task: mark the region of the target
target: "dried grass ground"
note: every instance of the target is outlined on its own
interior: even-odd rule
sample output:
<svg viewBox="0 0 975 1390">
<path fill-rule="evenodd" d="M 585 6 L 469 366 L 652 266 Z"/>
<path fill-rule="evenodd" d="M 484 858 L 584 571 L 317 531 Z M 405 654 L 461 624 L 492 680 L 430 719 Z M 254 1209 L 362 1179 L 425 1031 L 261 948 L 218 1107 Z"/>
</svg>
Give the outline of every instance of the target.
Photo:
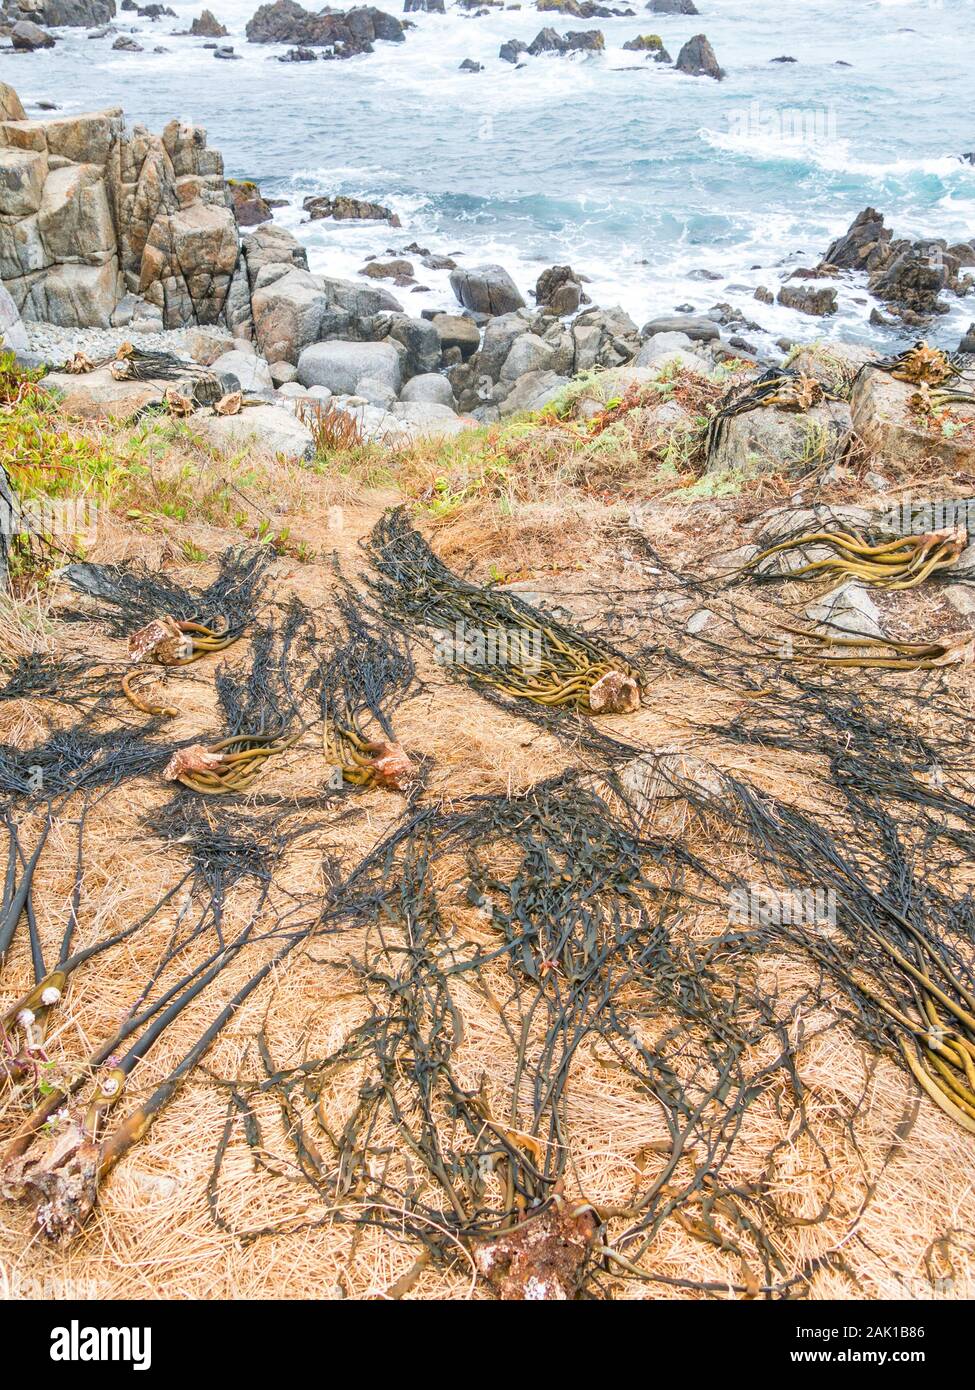
<svg viewBox="0 0 975 1390">
<path fill-rule="evenodd" d="M 335 1049 L 364 1015 L 362 984 L 349 966 L 366 928 L 312 938 L 248 1001 L 149 1133 L 110 1175 L 87 1230 L 66 1250 L 41 1243 L 26 1211 L 8 1202 L 0 1208 L 0 1291 L 16 1297 L 201 1298 L 384 1297 L 406 1276 L 408 1297 L 490 1297 L 460 1245 L 454 1265 L 416 1267 L 416 1242 L 348 1219 L 375 1207 L 375 1194 L 355 1189 L 332 1209 L 298 1181 L 281 1116 L 270 1099 L 261 1108 L 268 1165 L 259 1169 L 245 1144 L 231 1142 L 217 1187 L 211 1186 L 214 1153 L 227 1119 L 227 1096 L 214 1079 L 249 1072 L 260 1024 L 279 1065 Z M 761 1182 L 781 1216 L 777 1250 L 787 1272 L 829 1255 L 793 1292 L 810 1298 L 969 1297 L 975 1296 L 974 1141 L 922 1096 L 901 1067 L 875 1055 L 827 1007 L 792 1024 L 812 1134 L 792 1137 L 773 1088 L 750 1109 L 727 1160 L 742 1189 Z M 717 660 L 714 644 L 736 640 L 735 621 L 767 639 L 785 610 L 809 600 L 802 586 L 705 602 L 684 579 L 751 539 L 751 522 L 795 486 L 774 478 L 736 497 L 683 504 L 635 481 L 621 506 L 612 487 L 549 478 L 543 496 L 478 491 L 444 514 L 424 502 L 441 460 L 421 454 L 399 461 L 400 482 L 420 502 L 419 522 L 446 563 L 479 579 L 512 578 L 583 623 L 598 620 L 628 651 L 662 643 L 697 667 Z M 202 585 L 216 573 L 213 558 L 251 529 L 277 542 L 267 602 L 280 609 L 293 593 L 327 620 L 337 584 L 332 558 L 354 582 L 368 569 L 361 543 L 387 505 L 401 500 L 395 462 L 367 458 L 346 471 L 296 469 L 255 458 L 219 462 L 186 439 L 164 446 L 144 479 L 123 478 L 85 558 L 108 563 L 136 557 L 186 584 Z M 588 761 L 584 751 L 486 702 L 442 671 L 419 641 L 414 652 L 423 687 L 396 711 L 396 735 L 427 770 L 423 800 L 448 806 L 470 794 L 518 794 L 543 778 Z M 603 727 L 643 749 L 666 750 L 747 778 L 754 786 L 813 813 L 832 810 L 820 756 L 728 743 L 703 729 L 750 707 L 747 697 L 651 656 L 647 698 L 637 716 L 608 718 Z M 305 829 L 275 873 L 274 899 L 312 913 L 328 886 L 335 859 L 352 866 L 394 825 L 405 807 L 399 795 L 372 790 L 313 806 L 323 787 L 322 749 L 311 733 L 273 765 L 241 804 L 239 816 L 290 806 Z M 602 1209 L 621 1207 L 668 1137 L 658 1103 L 604 1055 L 595 1039 L 577 1053 L 565 1110 L 576 1193 Z M 169 801 L 169 787 L 142 779 L 105 794 L 89 815 L 80 945 L 136 918 L 181 872 L 180 852 L 147 832 L 146 819 Z M 692 1282 L 723 1298 L 757 1294 L 754 1272 L 690 1210 L 663 1223 L 642 1260 L 657 1282 L 644 1283 L 613 1265 L 611 1285 L 617 1298 L 685 1297 Z M 141 989 L 174 920 L 165 912 L 155 924 L 78 975 L 48 1053 L 66 1060 L 88 1055 Z M 121 661 L 125 646 L 94 627 L 62 624 L 50 591 L 23 580 L 4 610 L 3 656 L 37 649 Z M 495 1007 L 472 987 L 458 990 L 464 1033 L 455 1061 L 461 1080 L 507 1114 L 515 1079 L 511 1048 Z M 211 991 L 174 1026 L 132 1077 L 133 1099 L 147 1095 L 260 958 L 275 948 L 270 940 L 230 966 Z M 53 830 L 34 893 L 42 939 L 55 941 L 67 912 L 74 870 L 71 806 Z M 215 738 L 220 729 L 209 661 L 158 682 L 181 711 L 166 736 Z M 671 802 L 650 798 L 647 827 L 665 833 L 674 816 L 700 858 L 749 864 L 745 846 Z M 50 723 L 72 723 L 76 712 L 44 701 L 0 704 L 0 743 L 32 743 Z M 930 636 L 964 629 L 962 618 L 924 593 L 890 604 L 892 624 Z M 361 1063 L 338 1072 L 327 1099 L 327 1126 L 340 1129 L 365 1079 Z M 784 953 L 760 964 L 783 999 L 802 996 L 803 967 Z M 32 981 L 23 940 L 3 968 L 4 1008 Z M 479 926 L 465 903 L 450 901 L 450 864 L 438 869 L 454 923 L 475 937 Z M 7 1091 L 0 1108 L 0 1137 L 7 1141 L 23 1112 L 24 1091 Z M 228 896 L 227 935 L 253 908 L 255 890 L 245 884 Z M 942 687 L 971 711 L 971 667 L 945 672 Z M 392 1125 L 372 1138 L 390 1165 L 410 1164 Z M 704 940 L 724 925 L 712 908 L 683 925 L 690 938 Z M 227 507 L 202 504 L 226 490 L 241 498 L 246 524 L 228 524 Z M 849 681 L 882 704 L 889 681 L 851 672 Z M 860 499 L 862 488 L 852 472 L 829 495 L 836 502 Z M 699 635 L 689 635 L 686 620 L 705 605 L 713 615 Z M 624 524 L 633 501 L 650 503 L 637 533 Z M 189 500 L 174 517 L 158 504 L 182 492 Z M 247 642 L 230 651 L 230 666 L 248 662 Z M 506 982 L 500 965 L 491 991 L 503 1000 Z M 663 1015 L 647 1023 L 647 1038 L 669 1022 Z M 933 496 L 957 481 L 928 479 Z"/>
</svg>

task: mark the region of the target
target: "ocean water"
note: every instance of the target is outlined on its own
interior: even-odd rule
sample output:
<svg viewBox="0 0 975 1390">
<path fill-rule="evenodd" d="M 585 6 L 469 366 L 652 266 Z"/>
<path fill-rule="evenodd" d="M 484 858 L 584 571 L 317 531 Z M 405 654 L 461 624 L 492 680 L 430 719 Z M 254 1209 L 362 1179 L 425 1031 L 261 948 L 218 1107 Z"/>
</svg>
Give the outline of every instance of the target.
<svg viewBox="0 0 975 1390">
<path fill-rule="evenodd" d="M 580 21 L 525 5 L 475 17 L 451 7 L 446 15 L 415 13 L 406 41 L 348 61 L 284 65 L 273 60 L 283 47 L 247 44 L 243 30 L 257 0 L 210 0 L 242 61 L 220 62 L 201 40 L 177 36 L 203 5 L 171 2 L 179 17 L 151 22 L 123 12 L 116 23 L 146 47 L 142 55 L 111 51 L 112 39 L 88 40 L 84 31 L 60 30 L 56 49 L 29 55 L 0 54 L 0 79 L 14 84 L 27 104 L 49 98 L 69 112 L 113 105 L 157 131 L 172 117 L 205 125 L 231 176 L 255 178 L 266 195 L 290 200 L 274 217 L 306 241 L 313 270 L 354 277 L 367 257 L 416 242 L 438 253 L 462 253 L 463 264 L 501 262 L 527 294 L 544 265 L 567 262 L 587 276 L 595 303 L 622 305 L 638 323 L 686 304 L 701 312 L 719 300 L 733 303 L 761 328 L 744 335 L 761 346 L 775 337 L 809 338 L 823 332 L 823 322 L 753 300 L 759 283 L 775 290 L 790 267 L 814 262 L 866 204 L 882 209 L 895 233 L 970 239 L 975 233 L 975 169 L 957 157 L 975 146 L 975 26 L 972 0 L 698 0 L 700 16 L 653 16 L 636 3 L 634 18 Z M 723 82 L 688 77 L 621 48 L 626 39 L 657 32 L 674 58 L 687 37 L 706 32 L 727 75 Z M 601 27 L 606 37 L 605 54 L 531 58 L 519 69 L 498 60 L 499 44 L 510 38 L 529 40 L 546 24 L 563 31 Z M 392 205 L 404 225 L 303 223 L 303 196 L 350 193 Z M 840 284 L 840 309 L 829 330 L 886 348 L 900 337 L 867 323 L 872 303 L 862 285 Z M 446 276 L 415 264 L 424 292 L 396 291 L 410 312 L 454 304 Z M 952 348 L 975 313 L 975 295 L 955 303 L 929 336 Z M 457 70 L 465 57 L 485 64 L 479 75 Z M 770 62 L 787 53 L 796 64 Z"/>
</svg>

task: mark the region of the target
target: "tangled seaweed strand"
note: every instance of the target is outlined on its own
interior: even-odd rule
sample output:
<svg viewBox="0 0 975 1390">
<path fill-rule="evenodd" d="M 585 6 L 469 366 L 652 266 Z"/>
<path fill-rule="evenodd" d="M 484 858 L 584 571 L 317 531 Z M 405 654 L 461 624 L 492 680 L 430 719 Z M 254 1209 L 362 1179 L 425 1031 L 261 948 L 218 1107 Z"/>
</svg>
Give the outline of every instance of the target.
<svg viewBox="0 0 975 1390">
<path fill-rule="evenodd" d="M 722 441 L 729 421 L 735 417 L 765 407 L 796 411 L 805 411 L 826 400 L 840 400 L 840 396 L 830 391 L 818 380 L 788 368 L 769 368 L 754 380 L 732 387 L 707 424 L 704 445 L 704 460 L 710 460 Z"/>
<path fill-rule="evenodd" d="M 311 687 L 317 695 L 323 731 L 323 746 L 342 783 L 357 786 L 381 784 L 402 789 L 412 770 L 412 763 L 396 741 L 392 720 L 392 702 L 406 698 L 417 681 L 414 663 L 402 630 L 387 619 L 380 627 L 375 614 L 369 611 L 362 595 L 337 573 L 336 605 L 340 624 L 331 635 L 330 649 L 312 678 Z"/>
<path fill-rule="evenodd" d="M 847 577 L 890 590 L 912 589 L 929 578 L 939 578 L 954 565 L 967 546 L 967 532 L 962 526 L 919 535 L 910 535 L 891 540 L 879 539 L 872 541 L 857 532 L 835 529 L 812 531 L 788 536 L 760 550 L 739 569 L 738 575 L 762 583 Z M 768 561 L 793 552 L 801 557 L 810 547 L 822 547 L 833 553 L 818 559 L 810 559 L 784 571 L 768 567 Z"/>
<path fill-rule="evenodd" d="M 218 576 L 207 588 L 197 591 L 185 588 L 135 560 L 121 566 L 103 566 L 82 562 L 70 565 L 61 570 L 62 579 L 97 602 L 112 635 L 126 637 L 164 613 L 179 621 L 195 621 L 213 627 L 223 622 L 230 631 L 240 631 L 254 621 L 261 602 L 271 556 L 265 547 L 248 549 L 229 548 L 220 556 Z M 90 613 L 67 610 L 60 614 L 65 620 L 90 621 Z"/>
<path fill-rule="evenodd" d="M 569 1104 L 575 1067 L 597 1042 L 610 1069 L 659 1105 L 668 1138 L 649 1145 L 629 1199 L 619 1209 L 595 1209 L 582 1193 L 570 1211 L 590 1214 L 592 1232 L 566 1276 L 568 1296 L 597 1293 L 609 1272 L 723 1292 L 786 1295 L 828 1259 L 825 1253 L 791 1274 L 775 1243 L 775 1202 L 760 1185 L 748 1190 L 721 1173 L 750 1108 L 773 1086 L 799 1135 L 809 1131 L 788 1023 L 799 1013 L 750 984 L 751 964 L 770 946 L 767 929 L 725 931 L 694 945 L 680 930 L 681 913 L 696 903 L 720 901 L 727 885 L 673 840 L 640 837 L 623 826 L 610 803 L 580 776 L 571 774 L 539 785 L 519 798 L 473 798 L 449 815 L 426 808 L 399 826 L 346 884 L 328 918 L 329 931 L 361 929 L 362 947 L 340 967 L 360 978 L 369 1013 L 329 1055 L 279 1061 L 265 1025 L 256 1039 L 259 1072 L 220 1080 L 229 1093 L 227 1120 L 215 1157 L 208 1196 L 216 1224 L 249 1241 L 281 1231 L 279 1223 L 243 1230 L 223 1215 L 221 1172 L 232 1142 L 243 1140 L 258 1168 L 308 1183 L 337 1218 L 412 1234 L 429 1258 L 451 1264 L 463 1249 L 487 1278 L 502 1248 L 557 1207 L 567 1184 L 579 1191 Z M 737 1277 L 713 1286 L 656 1274 L 642 1257 L 665 1222 L 679 1218 L 736 1262 Z M 477 990 L 501 1019 L 503 1031 L 491 1076 L 464 1085 L 455 1060 L 465 1035 L 458 990 Z M 328 1098 L 343 1071 L 366 1068 L 351 1110 L 333 1120 Z M 477 926 L 460 926 L 456 905 L 435 888 L 449 863 L 452 895 L 476 916 Z M 287 1154 L 274 1152 L 266 1110 L 269 1102 L 279 1110 Z M 748 1050 L 770 1035 L 775 1045 L 763 1064 L 749 1063 Z M 410 1163 L 390 1154 L 389 1135 L 403 1138 Z M 500 874 L 496 855 L 513 854 Z"/>
<path fill-rule="evenodd" d="M 313 926 L 317 915 L 305 913 L 302 904 L 271 906 L 274 861 L 299 832 L 283 827 L 281 814 L 262 824 L 252 821 L 243 827 L 199 819 L 192 807 L 181 802 L 150 824 L 175 845 L 190 845 L 190 866 L 142 919 L 67 958 L 64 943 L 59 969 L 60 993 L 79 966 L 142 928 L 186 886 L 184 899 L 149 975 L 112 1035 L 67 1080 L 50 1083 L 14 1136 L 4 1156 L 2 1184 L 5 1196 L 34 1204 L 38 1229 L 48 1238 L 64 1242 L 76 1235 L 94 1208 L 99 1187 L 120 1157 L 144 1137 L 156 1116 L 172 1098 L 239 1006 Z M 199 1001 L 227 967 L 245 951 L 269 940 L 281 943 L 275 953 L 240 986 L 148 1100 L 112 1128 L 110 1113 L 118 1104 L 135 1069 L 183 1011 Z M 223 928 L 226 893 L 244 879 L 253 879 L 256 892 L 242 924 L 230 939 Z M 75 1110 L 72 1099 L 94 1078 L 84 1110 Z M 269 910 L 272 919 L 263 930 L 258 929 Z"/>
<path fill-rule="evenodd" d="M 628 712 L 640 707 L 640 678 L 622 654 L 539 611 L 518 598 L 461 580 L 442 564 L 412 526 L 403 507 L 385 514 L 369 537 L 368 550 L 381 578 L 375 586 L 384 605 L 440 632 L 445 662 L 474 684 L 492 687 L 509 697 L 551 707 L 565 706 L 592 712 Z M 484 652 L 467 650 L 469 640 Z"/>
</svg>

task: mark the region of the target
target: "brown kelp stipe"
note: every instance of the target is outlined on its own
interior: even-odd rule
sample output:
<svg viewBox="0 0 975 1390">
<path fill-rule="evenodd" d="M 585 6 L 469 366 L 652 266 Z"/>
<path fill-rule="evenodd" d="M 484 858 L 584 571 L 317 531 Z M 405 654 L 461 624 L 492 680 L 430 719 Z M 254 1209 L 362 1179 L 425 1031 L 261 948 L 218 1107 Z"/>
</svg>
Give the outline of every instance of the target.
<svg viewBox="0 0 975 1390">
<path fill-rule="evenodd" d="M 858 533 L 839 529 L 813 531 L 789 537 L 761 550 L 744 564 L 737 573 L 761 582 L 824 578 L 855 578 L 867 584 L 893 590 L 912 588 L 954 566 L 968 543 L 967 530 L 960 525 L 927 533 L 872 543 Z M 805 551 L 812 547 L 822 547 L 834 553 L 781 571 L 762 567 L 776 556 Z"/>
<path fill-rule="evenodd" d="M 212 627 L 190 620 L 177 620 L 167 615 L 155 619 L 129 637 L 129 659 L 133 662 L 149 661 L 170 668 L 185 667 L 207 656 L 224 650 L 239 640 L 243 633 L 241 628 L 231 630 L 227 619 L 222 619 Z M 150 703 L 132 687 L 138 672 L 129 671 L 122 678 L 121 689 L 129 703 L 142 712 L 155 716 L 174 717 L 179 711 L 173 707 Z"/>
<path fill-rule="evenodd" d="M 178 750 L 167 765 L 162 774 L 164 780 L 175 781 L 192 790 L 205 795 L 224 795 L 246 792 L 259 777 L 269 759 L 293 747 L 301 736 L 302 730 L 288 734 L 282 731 L 271 734 L 238 734 L 220 740 L 208 747 L 197 745 Z"/>
<path fill-rule="evenodd" d="M 852 669 L 883 669 L 905 671 L 933 670 L 954 665 L 971 665 L 975 660 L 975 632 L 969 631 L 940 641 L 912 642 L 862 636 L 845 636 L 780 625 L 780 631 L 798 639 L 787 653 L 776 653 L 774 660 L 813 663 L 825 666 Z M 769 660 L 769 654 L 756 654 L 754 660 Z"/>
<path fill-rule="evenodd" d="M 621 653 L 536 609 L 515 596 L 463 581 L 442 564 L 411 524 L 403 508 L 386 513 L 369 537 L 369 554 L 381 577 L 376 588 L 385 606 L 439 632 L 438 660 L 473 683 L 492 687 L 504 695 L 544 706 L 563 707 L 594 713 L 628 713 L 640 708 L 640 677 Z"/>
</svg>

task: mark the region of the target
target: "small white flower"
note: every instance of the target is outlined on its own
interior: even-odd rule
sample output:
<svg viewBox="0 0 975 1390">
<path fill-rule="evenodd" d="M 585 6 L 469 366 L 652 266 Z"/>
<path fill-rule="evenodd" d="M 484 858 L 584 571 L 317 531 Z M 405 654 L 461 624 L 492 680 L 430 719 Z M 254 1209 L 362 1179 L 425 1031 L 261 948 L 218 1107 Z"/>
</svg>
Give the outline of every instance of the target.
<svg viewBox="0 0 975 1390">
<path fill-rule="evenodd" d="M 108 1077 L 102 1085 L 102 1091 L 103 1095 L 108 1096 L 114 1095 L 119 1089 L 120 1084 L 118 1079 L 114 1077 Z"/>
<path fill-rule="evenodd" d="M 21 1027 L 28 1028 L 35 1023 L 35 1014 L 28 1008 L 22 1008 L 17 1016 L 17 1020 Z"/>
<path fill-rule="evenodd" d="M 49 986 L 42 991 L 41 998 L 42 1004 L 49 1007 L 58 1003 L 61 998 L 61 992 L 59 988 L 53 986 Z"/>
</svg>

